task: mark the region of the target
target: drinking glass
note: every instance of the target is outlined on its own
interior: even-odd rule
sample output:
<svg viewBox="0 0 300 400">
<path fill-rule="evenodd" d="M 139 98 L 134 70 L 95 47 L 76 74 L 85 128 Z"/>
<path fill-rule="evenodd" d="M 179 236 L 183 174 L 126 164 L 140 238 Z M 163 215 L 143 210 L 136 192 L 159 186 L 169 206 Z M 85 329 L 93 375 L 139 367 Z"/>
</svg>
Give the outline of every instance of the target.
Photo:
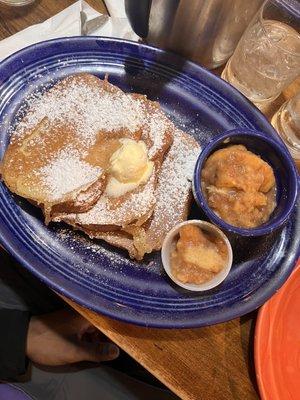
<svg viewBox="0 0 300 400">
<path fill-rule="evenodd" d="M 240 91 L 260 109 L 265 110 L 272 101 L 280 95 L 281 91 L 291 83 L 300 73 L 300 0 L 266 0 L 250 23 L 239 42 L 235 52 L 229 60 L 223 72 L 222 77 Z"/>
<path fill-rule="evenodd" d="M 285 143 L 291 154 L 300 172 L 300 92 L 284 103 L 281 107 L 274 115 L 271 122 L 274 127 L 277 131 L 280 136 Z"/>
</svg>

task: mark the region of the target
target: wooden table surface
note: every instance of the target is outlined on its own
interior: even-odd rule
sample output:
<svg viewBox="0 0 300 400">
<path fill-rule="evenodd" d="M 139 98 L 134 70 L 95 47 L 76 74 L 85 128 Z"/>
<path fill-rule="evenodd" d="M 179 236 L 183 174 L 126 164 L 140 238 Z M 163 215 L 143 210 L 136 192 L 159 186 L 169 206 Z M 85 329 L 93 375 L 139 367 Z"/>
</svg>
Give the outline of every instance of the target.
<svg viewBox="0 0 300 400">
<path fill-rule="evenodd" d="M 254 400 L 259 398 L 255 377 L 253 357 L 253 344 L 256 313 L 221 324 L 205 328 L 184 330 L 163 330 L 138 327 L 113 320 L 90 311 L 76 304 L 69 299 L 65 299 L 69 304 L 153 374 L 182 399 L 199 400 Z M 37 0 L 33 5 L 19 8 L 8 7 L 0 5 L 0 40 L 26 27 L 43 21 L 73 3 L 73 0 Z M 300 78 L 299 80 L 289 87 L 273 106 L 270 115 L 280 104 L 285 98 L 289 98 L 300 89 Z M 88 0 L 88 3 L 100 12 L 107 12 L 101 0 Z"/>
</svg>

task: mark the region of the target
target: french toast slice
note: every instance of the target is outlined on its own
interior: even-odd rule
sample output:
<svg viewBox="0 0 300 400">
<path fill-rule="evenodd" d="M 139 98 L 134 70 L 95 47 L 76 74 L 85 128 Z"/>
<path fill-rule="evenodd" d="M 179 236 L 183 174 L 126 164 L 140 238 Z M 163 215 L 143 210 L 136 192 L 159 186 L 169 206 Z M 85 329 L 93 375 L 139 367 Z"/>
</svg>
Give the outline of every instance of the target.
<svg viewBox="0 0 300 400">
<path fill-rule="evenodd" d="M 201 149 L 199 143 L 191 136 L 177 129 L 174 133 L 174 140 L 165 158 L 160 171 L 158 182 L 155 193 L 156 203 L 150 219 L 145 222 L 143 226 L 131 228 L 124 231 L 112 232 L 91 231 L 87 226 L 84 230 L 91 238 L 102 239 L 114 246 L 127 250 L 131 258 L 141 260 L 146 253 L 150 253 L 155 250 L 160 250 L 164 239 L 167 233 L 177 224 L 187 219 L 192 197 L 191 188 L 191 182 L 196 161 Z"/>
<path fill-rule="evenodd" d="M 145 245 L 143 242 L 143 234 L 140 236 L 133 237 L 134 243 L 138 253 L 139 258 L 143 257 L 144 253 L 148 253 L 154 250 L 160 250 L 164 239 L 167 233 L 177 224 L 186 220 L 189 212 L 192 198 L 192 182 L 195 165 L 201 150 L 198 142 L 190 135 L 179 130 L 175 133 L 173 144 L 166 158 L 162 167 L 156 192 L 156 205 L 152 216 L 148 224 L 145 228 L 146 236 Z"/>
<path fill-rule="evenodd" d="M 152 215 L 156 200 L 155 195 L 158 176 L 165 154 L 168 150 L 172 142 L 173 138 L 174 126 L 161 110 L 158 103 L 147 100 L 144 98 L 140 100 L 145 104 L 146 116 L 142 131 L 141 139 L 146 144 L 149 159 L 154 165 L 153 171 L 147 182 L 139 186 L 135 189 L 116 198 L 111 198 L 104 192 L 93 207 L 85 213 L 59 213 L 53 214 L 53 221 L 63 221 L 78 229 L 90 231 L 116 231 L 129 226 L 141 226 Z"/>
<path fill-rule="evenodd" d="M 58 222 L 62 221 L 79 229 L 83 228 L 92 231 L 116 231 L 130 224 L 142 225 L 152 214 L 156 200 L 154 196 L 157 176 L 156 170 L 154 170 L 147 183 L 128 193 L 116 199 L 107 197 L 104 193 L 93 207 L 85 213 L 71 214 L 64 213 L 62 214 L 57 214 L 53 216 L 53 221 Z"/>
<path fill-rule="evenodd" d="M 10 190 L 43 208 L 46 215 L 46 220 L 51 220 L 51 212 L 85 212 L 91 208 L 100 197 L 106 184 L 105 171 L 105 161 L 109 160 L 111 153 L 115 148 L 107 145 L 99 155 L 95 150 L 97 143 L 105 143 L 121 137 L 126 137 L 135 140 L 140 140 L 142 133 L 142 127 L 146 116 L 144 100 L 144 96 L 127 94 L 115 86 L 90 74 L 79 74 L 70 76 L 58 82 L 48 92 L 35 96 L 28 100 L 29 106 L 27 114 L 19 123 L 12 133 L 11 140 L 3 159 L 1 167 L 2 178 Z"/>
<path fill-rule="evenodd" d="M 92 239 L 103 240 L 113 246 L 127 251 L 131 259 L 139 259 L 137 251 L 133 243 L 132 236 L 121 231 L 107 232 L 103 232 L 91 231 L 87 229 L 81 229 L 84 233 Z"/>
</svg>

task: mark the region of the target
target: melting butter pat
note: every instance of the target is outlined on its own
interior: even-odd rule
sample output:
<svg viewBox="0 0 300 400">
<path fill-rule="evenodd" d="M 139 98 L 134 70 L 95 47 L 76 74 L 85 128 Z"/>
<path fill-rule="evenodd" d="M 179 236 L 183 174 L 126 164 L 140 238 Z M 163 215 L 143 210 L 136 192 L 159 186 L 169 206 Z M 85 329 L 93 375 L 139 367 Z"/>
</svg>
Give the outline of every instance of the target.
<svg viewBox="0 0 300 400">
<path fill-rule="evenodd" d="M 118 197 L 138 187 L 138 186 L 147 182 L 151 175 L 153 170 L 153 162 L 149 161 L 147 151 L 147 147 L 143 141 L 133 141 L 135 140 L 125 138 L 120 140 L 121 146 L 110 158 L 110 166 L 109 170 L 110 176 L 106 189 L 106 194 L 110 197 Z"/>
</svg>

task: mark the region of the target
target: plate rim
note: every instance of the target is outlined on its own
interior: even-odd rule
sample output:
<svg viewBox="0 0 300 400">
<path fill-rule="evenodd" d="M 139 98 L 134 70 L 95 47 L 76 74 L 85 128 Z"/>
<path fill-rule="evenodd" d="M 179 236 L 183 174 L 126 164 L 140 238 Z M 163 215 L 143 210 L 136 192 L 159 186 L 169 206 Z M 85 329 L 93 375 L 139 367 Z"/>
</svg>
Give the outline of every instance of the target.
<svg viewBox="0 0 300 400">
<path fill-rule="evenodd" d="M 270 311 L 270 307 L 274 307 L 280 303 L 280 298 L 284 293 L 287 289 L 287 286 L 290 280 L 292 280 L 295 275 L 300 272 L 300 258 L 299 256 L 294 268 L 285 283 L 259 310 L 255 326 L 254 339 L 254 358 L 255 370 L 256 378 L 259 390 L 262 400 L 273 400 L 273 398 L 269 396 L 267 387 L 269 385 L 265 385 L 263 377 L 264 376 L 263 369 L 261 365 L 261 348 L 262 332 Z"/>
<path fill-rule="evenodd" d="M 203 326 L 211 325 L 230 320 L 245 314 L 260 306 L 285 282 L 294 267 L 294 262 L 297 258 L 297 250 L 289 260 L 286 259 L 282 262 L 291 264 L 279 275 L 281 276 L 272 282 L 267 281 L 256 291 L 256 295 L 249 300 L 245 301 L 240 300 L 238 304 L 234 303 L 234 310 L 229 309 L 224 312 L 215 314 L 213 317 L 207 318 L 205 322 L 201 322 L 201 317 L 196 317 L 187 322 L 182 323 L 175 320 L 174 322 L 153 321 L 146 323 L 138 317 L 137 318 L 129 317 L 124 314 L 121 317 L 119 311 L 112 312 L 102 308 L 97 305 L 93 306 L 85 299 L 82 293 L 73 295 L 68 292 L 62 287 L 37 270 L 26 260 L 22 256 L 22 251 L 19 251 L 16 242 L 19 238 L 15 238 L 14 245 L 3 236 L 2 228 L 0 226 L 0 241 L 17 260 L 51 288 L 86 308 L 99 312 L 111 318 L 141 326 L 149 326 L 159 328 L 193 328 Z M 164 54 L 171 55 L 173 59 L 184 60 L 186 66 L 194 71 L 199 72 L 202 77 L 209 76 L 216 85 L 226 88 L 226 92 L 234 95 L 234 102 L 241 103 L 245 107 L 250 104 L 252 114 L 264 124 L 268 123 L 266 117 L 262 114 L 239 92 L 232 86 L 211 72 L 200 66 L 173 53 L 150 46 L 127 40 L 107 37 L 89 36 L 87 37 L 75 36 L 71 37 L 53 39 L 37 43 L 22 49 L 1 61 L 0 66 L 0 75 L 2 68 L 17 59 L 24 53 L 49 45 L 73 41 L 89 41 L 94 40 L 108 42 L 115 42 L 140 48 Z M 261 288 L 266 288 L 261 294 Z M 40 259 L 36 256 L 32 256 L 38 260 Z M 81 287 L 77 282 L 73 283 Z"/>
</svg>

